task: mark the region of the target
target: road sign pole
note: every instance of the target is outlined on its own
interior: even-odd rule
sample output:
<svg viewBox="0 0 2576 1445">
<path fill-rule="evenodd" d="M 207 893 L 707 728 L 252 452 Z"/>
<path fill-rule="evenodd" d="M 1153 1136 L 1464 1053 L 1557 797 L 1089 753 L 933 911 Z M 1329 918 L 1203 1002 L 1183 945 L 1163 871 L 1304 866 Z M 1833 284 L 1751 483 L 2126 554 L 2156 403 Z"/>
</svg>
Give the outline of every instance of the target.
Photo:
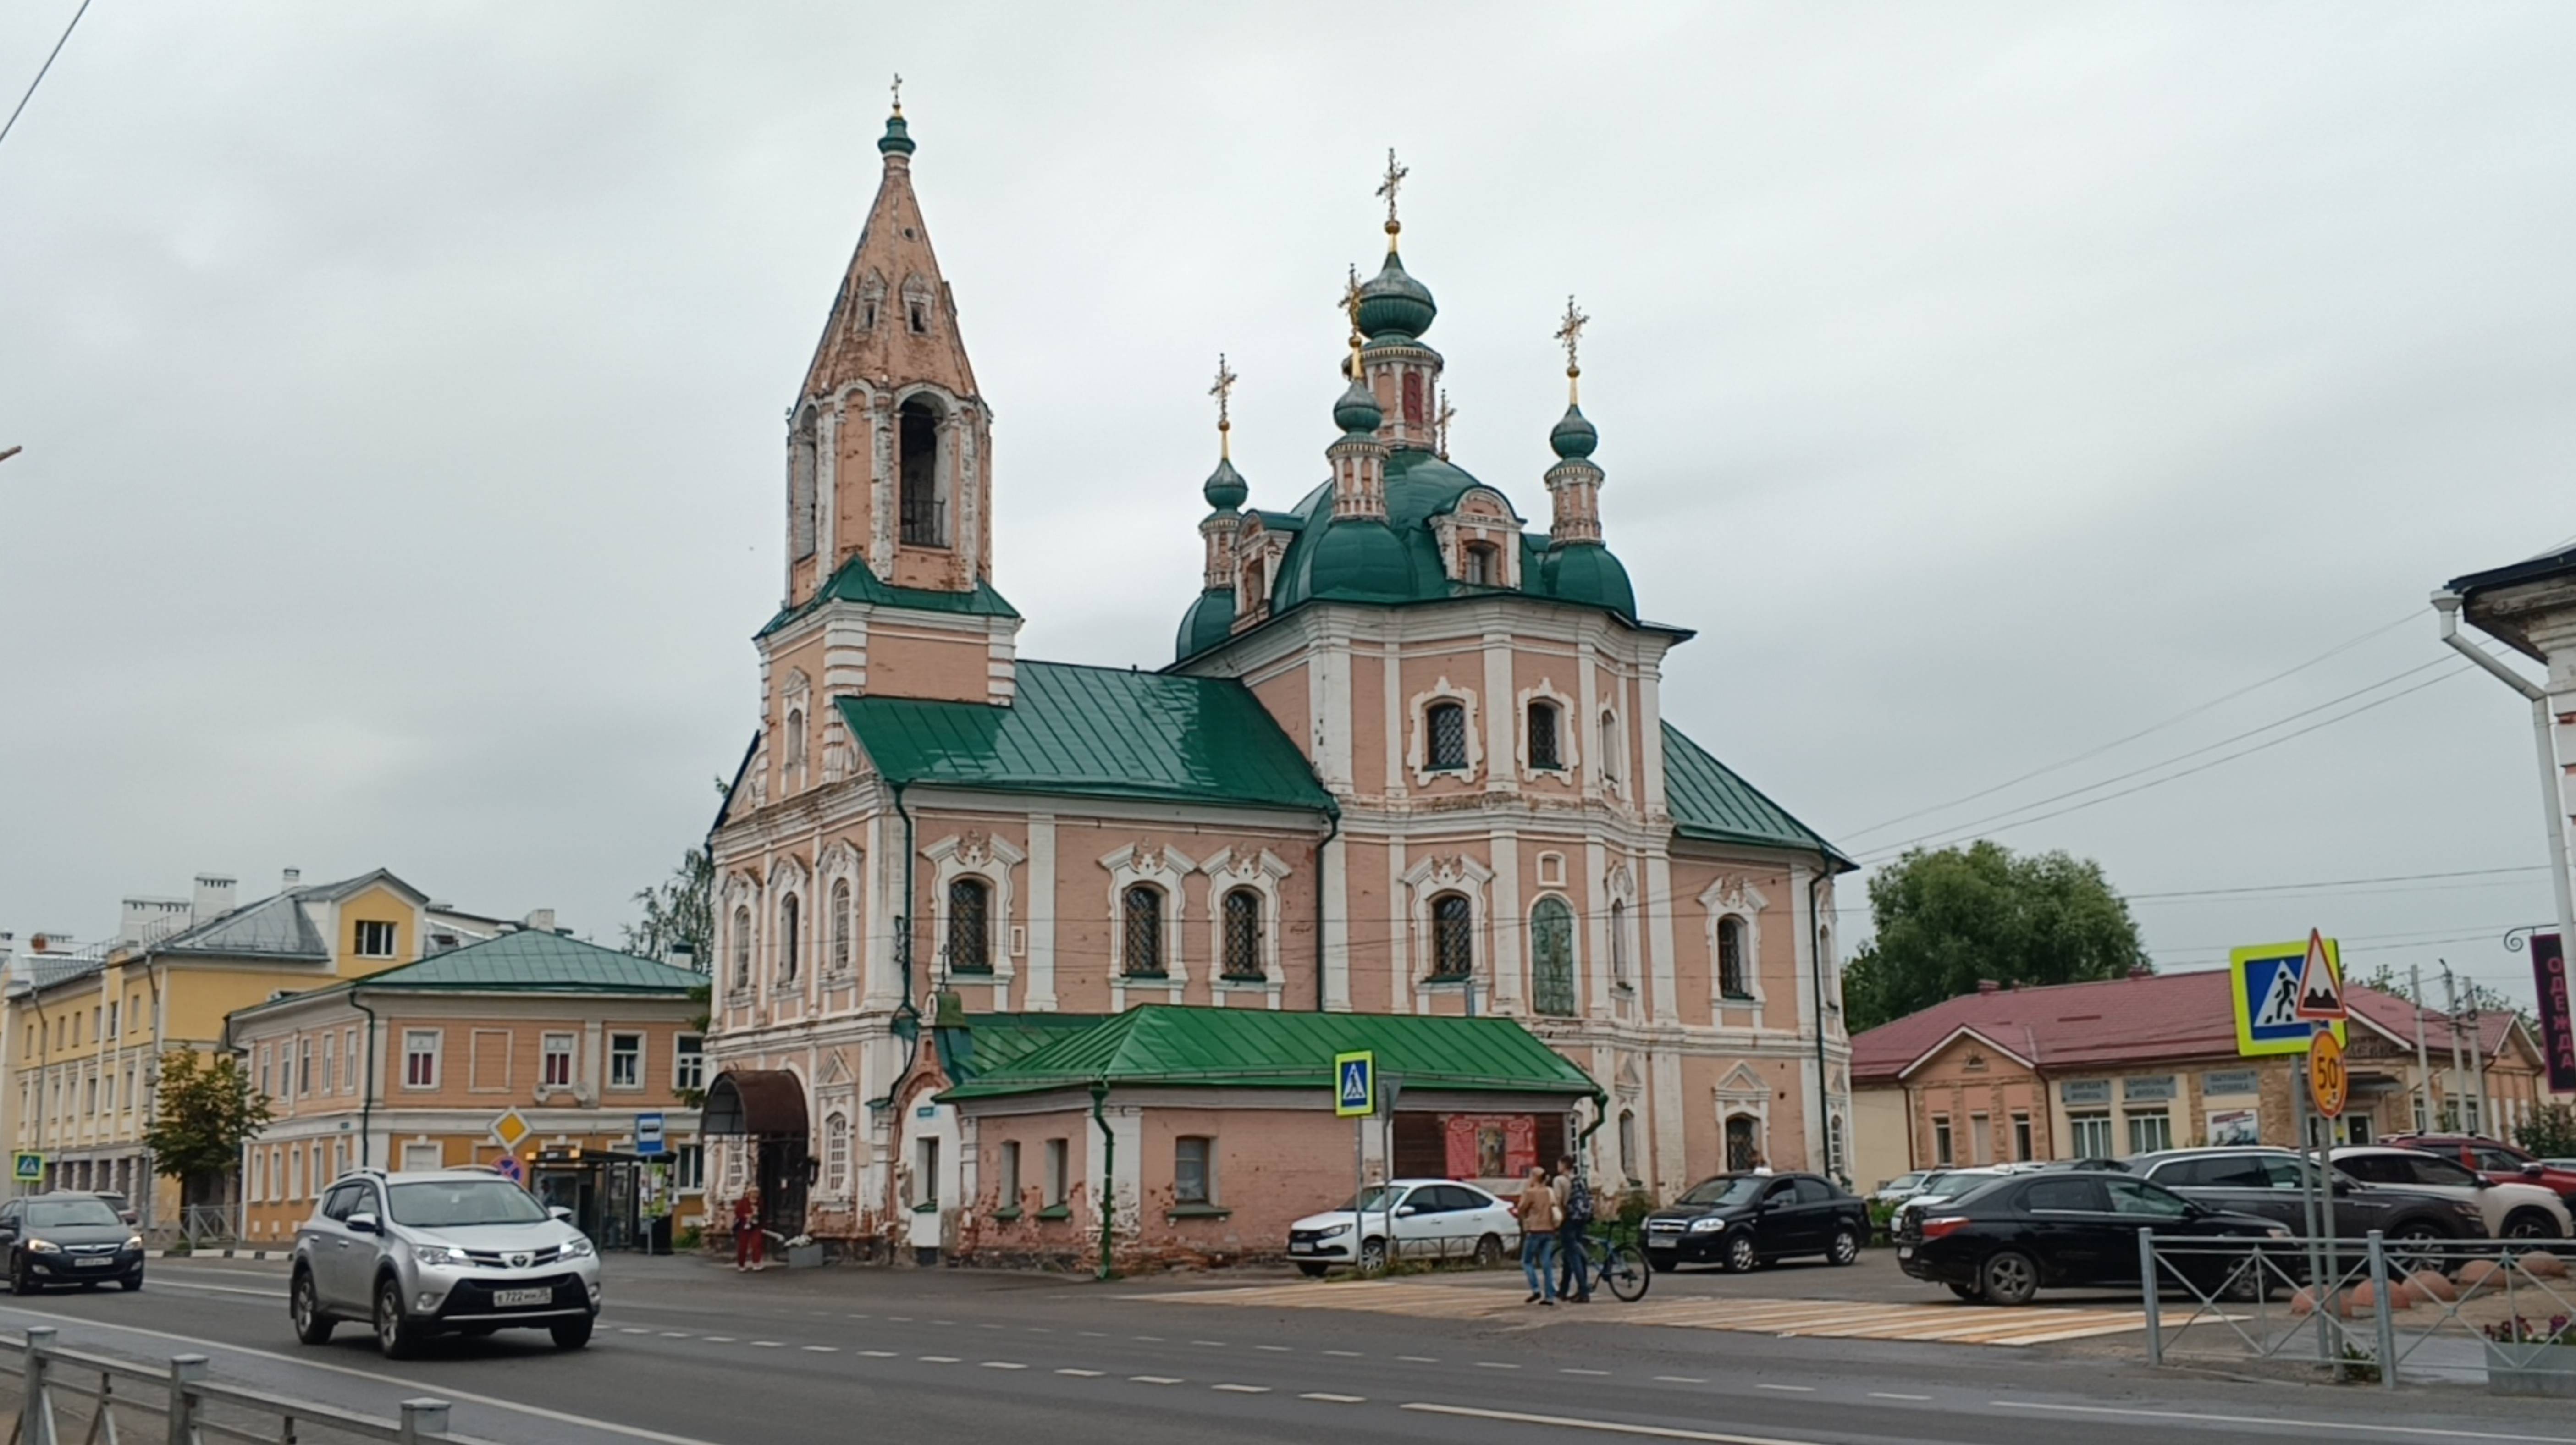
<svg viewBox="0 0 2576 1445">
<path fill-rule="evenodd" d="M 1352 1120 L 1354 1131 L 1354 1193 L 1352 1207 L 1352 1261 L 1356 1269 L 1364 1267 L 1362 1256 L 1365 1232 L 1365 1218 L 1363 1210 L 1365 1198 L 1365 1174 L 1364 1161 L 1365 1117 L 1354 1116 Z"/>
<path fill-rule="evenodd" d="M 2309 1155 L 2310 1117 L 2305 1080 L 2293 1080 L 2293 1096 L 2306 1264 L 2311 1312 L 2315 1326 L 2319 1361 L 2328 1359 L 2325 1303 L 2322 1294 L 2323 1267 L 2319 1236 L 2319 1214 L 2315 1190 L 2316 1178 Z"/>
</svg>

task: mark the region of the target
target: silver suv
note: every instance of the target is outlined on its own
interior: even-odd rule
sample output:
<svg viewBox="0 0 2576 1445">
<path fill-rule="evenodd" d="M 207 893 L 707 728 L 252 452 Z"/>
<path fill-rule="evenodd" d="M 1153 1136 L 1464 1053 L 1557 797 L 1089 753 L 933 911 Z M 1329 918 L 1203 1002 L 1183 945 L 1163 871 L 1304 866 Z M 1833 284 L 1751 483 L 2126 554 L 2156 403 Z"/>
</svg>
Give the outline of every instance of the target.
<svg viewBox="0 0 2576 1445">
<path fill-rule="evenodd" d="M 597 1253 L 591 1241 L 569 1224 L 569 1210 L 544 1208 L 521 1186 L 485 1168 L 419 1172 L 358 1171 L 333 1183 L 298 1230 L 293 1259 L 289 1309 L 300 1341 L 322 1345 L 342 1320 L 368 1320 L 386 1357 L 403 1359 L 428 1335 L 450 1331 L 481 1336 L 505 1327 L 547 1327 L 557 1347 L 577 1350 L 590 1340 L 601 1299 Z"/>
</svg>

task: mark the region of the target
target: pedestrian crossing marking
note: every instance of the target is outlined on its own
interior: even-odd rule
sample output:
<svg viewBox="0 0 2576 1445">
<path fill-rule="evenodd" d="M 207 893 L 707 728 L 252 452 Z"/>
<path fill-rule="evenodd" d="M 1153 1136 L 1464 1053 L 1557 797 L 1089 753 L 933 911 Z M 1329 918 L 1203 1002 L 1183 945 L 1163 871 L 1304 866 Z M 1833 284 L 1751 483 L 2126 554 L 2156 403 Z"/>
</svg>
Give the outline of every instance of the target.
<svg viewBox="0 0 2576 1445">
<path fill-rule="evenodd" d="M 1697 1297 L 1617 1306 L 1593 1315 L 1564 1313 L 1531 1321 L 1555 1326 L 1580 1320 L 1803 1337 L 1868 1339 L 2019 1347 L 2139 1331 L 2146 1326 L 2142 1307 L 2042 1306 L 2005 1310 L 1963 1303 Z M 1127 1296 L 1153 1302 L 1267 1308 L 1339 1309 L 1456 1320 L 1533 1316 L 1514 1291 L 1484 1286 L 1352 1281 L 1323 1286 L 1304 1284 L 1236 1287 Z M 2166 1311 L 2165 1326 L 2178 1329 L 2191 1318 L 2187 1311 Z"/>
</svg>

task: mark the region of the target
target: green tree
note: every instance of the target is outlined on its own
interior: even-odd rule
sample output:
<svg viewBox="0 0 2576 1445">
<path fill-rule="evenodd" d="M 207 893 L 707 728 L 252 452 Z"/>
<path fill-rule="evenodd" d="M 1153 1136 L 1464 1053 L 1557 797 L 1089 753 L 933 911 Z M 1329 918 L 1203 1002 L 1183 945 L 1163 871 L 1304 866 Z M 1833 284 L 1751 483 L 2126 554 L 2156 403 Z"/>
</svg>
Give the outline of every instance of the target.
<svg viewBox="0 0 2576 1445">
<path fill-rule="evenodd" d="M 2576 1158 L 2576 1109 L 2566 1104 L 2545 1104 L 2535 1110 L 2533 1116 L 2515 1128 L 2515 1141 L 2534 1155 L 2546 1158 Z"/>
<path fill-rule="evenodd" d="M 231 1054 L 207 1058 L 181 1048 L 161 1056 L 153 1121 L 143 1138 L 153 1157 L 155 1173 L 185 1182 L 226 1174 L 237 1164 L 243 1146 L 266 1126 L 272 1116 L 269 1101 L 255 1090 L 247 1074 Z"/>
<path fill-rule="evenodd" d="M 1851 1030 L 1868 1029 L 1973 990 L 1981 980 L 2038 985 L 2117 978 L 2151 965 L 2125 901 L 2111 888 L 2097 863 L 2060 852 L 2023 856 L 1983 839 L 1964 848 L 1909 851 L 1872 878 L 1868 888 L 1877 936 L 1858 950 L 1844 976 L 1844 1001 Z"/>
<path fill-rule="evenodd" d="M 688 949 L 694 967 L 704 973 L 711 967 L 713 941 L 712 862 L 706 847 L 688 849 L 670 879 L 633 895 L 642 912 L 641 922 L 621 926 L 623 946 L 632 953 L 668 961 L 682 948 Z"/>
</svg>

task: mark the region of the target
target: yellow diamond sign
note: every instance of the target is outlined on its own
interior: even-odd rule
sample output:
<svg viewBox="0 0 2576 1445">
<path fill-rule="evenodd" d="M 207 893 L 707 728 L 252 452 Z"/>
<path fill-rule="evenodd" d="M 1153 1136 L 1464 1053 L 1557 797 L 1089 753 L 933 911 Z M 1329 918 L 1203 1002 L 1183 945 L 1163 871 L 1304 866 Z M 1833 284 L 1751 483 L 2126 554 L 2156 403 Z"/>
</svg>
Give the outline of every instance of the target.
<svg viewBox="0 0 2576 1445">
<path fill-rule="evenodd" d="M 490 1126 L 490 1135 L 506 1149 L 514 1151 L 521 1142 L 534 1132 L 534 1127 L 513 1107 L 501 1113 Z"/>
</svg>

